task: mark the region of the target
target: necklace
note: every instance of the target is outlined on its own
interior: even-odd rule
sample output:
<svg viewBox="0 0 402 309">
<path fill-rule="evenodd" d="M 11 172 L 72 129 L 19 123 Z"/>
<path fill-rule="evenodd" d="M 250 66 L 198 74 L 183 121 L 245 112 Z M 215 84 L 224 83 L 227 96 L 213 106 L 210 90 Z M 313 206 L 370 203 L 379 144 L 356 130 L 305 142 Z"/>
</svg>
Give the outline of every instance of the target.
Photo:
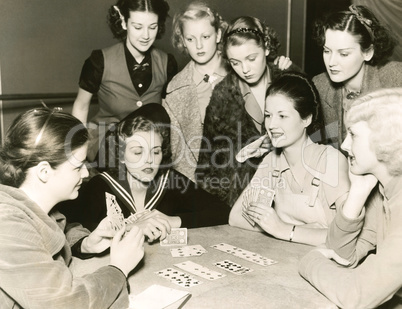
<svg viewBox="0 0 402 309">
<path fill-rule="evenodd" d="M 361 94 L 361 90 L 355 92 L 351 91 L 346 88 L 345 89 L 347 93 L 346 98 L 349 100 L 353 100 L 355 99 Z"/>
</svg>

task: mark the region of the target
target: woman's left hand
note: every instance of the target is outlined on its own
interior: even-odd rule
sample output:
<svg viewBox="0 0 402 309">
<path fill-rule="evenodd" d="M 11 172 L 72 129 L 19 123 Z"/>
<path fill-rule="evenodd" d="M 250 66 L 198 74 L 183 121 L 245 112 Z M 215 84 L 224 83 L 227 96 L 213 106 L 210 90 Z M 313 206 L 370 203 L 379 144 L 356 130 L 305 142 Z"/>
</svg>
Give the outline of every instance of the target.
<svg viewBox="0 0 402 309">
<path fill-rule="evenodd" d="M 278 57 L 274 60 L 274 64 L 279 66 L 278 67 L 281 71 L 288 69 L 292 64 L 292 62 L 289 57 L 281 56 L 279 57 Z"/>
<path fill-rule="evenodd" d="M 273 236 L 277 238 L 284 239 L 289 236 L 289 232 L 287 231 L 293 227 L 285 223 L 280 219 L 276 212 L 274 208 L 265 205 L 260 203 L 251 203 L 247 212 L 248 215 L 265 231 Z"/>
<path fill-rule="evenodd" d="M 113 237 L 116 233 L 110 226 L 109 220 L 106 216 L 99 224 L 95 230 L 85 238 L 81 245 L 81 251 L 84 253 L 100 253 L 109 248 Z"/>
</svg>

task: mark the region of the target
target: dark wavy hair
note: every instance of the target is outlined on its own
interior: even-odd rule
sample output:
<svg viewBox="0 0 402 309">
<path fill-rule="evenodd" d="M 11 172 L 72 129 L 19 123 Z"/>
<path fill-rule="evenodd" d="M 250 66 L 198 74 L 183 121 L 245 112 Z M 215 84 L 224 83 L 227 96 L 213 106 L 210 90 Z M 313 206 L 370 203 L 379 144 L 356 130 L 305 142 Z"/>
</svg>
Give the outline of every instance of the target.
<svg viewBox="0 0 402 309">
<path fill-rule="evenodd" d="M 126 170 L 123 161 L 126 144 L 125 140 L 133 135 L 137 132 L 149 132 L 154 131 L 162 137 L 162 159 L 158 174 L 164 173 L 165 170 L 171 168 L 172 158 L 170 139 L 170 118 L 162 105 L 155 103 L 144 105 L 144 106 L 130 114 L 109 130 L 105 138 L 104 144 L 104 148 L 106 155 L 104 159 L 104 166 L 97 169 L 101 171 L 105 171 L 117 178 L 125 177 Z"/>
<path fill-rule="evenodd" d="M 238 46 L 243 44 L 249 40 L 254 40 L 256 44 L 264 49 L 268 49 L 270 52 L 267 58 L 268 61 L 272 61 L 277 58 L 280 44 L 277 32 L 272 28 L 265 25 L 262 21 L 257 18 L 249 16 L 241 16 L 231 21 L 226 30 L 223 37 L 223 47 L 222 54 L 225 59 L 227 59 L 227 50 L 229 46 Z M 247 29 L 252 31 L 236 32 L 236 29 Z"/>
<path fill-rule="evenodd" d="M 107 17 L 109 26 L 115 38 L 119 39 L 123 41 L 127 38 L 127 30 L 123 29 L 122 23 L 119 12 L 113 6 L 117 6 L 125 21 L 127 24 L 127 21 L 130 16 L 130 12 L 136 12 L 134 11 L 145 12 L 150 12 L 155 13 L 158 17 L 158 33 L 156 39 L 161 38 L 165 31 L 165 24 L 168 14 L 170 8 L 168 4 L 165 0 L 118 0 L 117 3 L 109 8 L 108 15 Z"/>
<path fill-rule="evenodd" d="M 89 138 L 88 132 L 85 126 L 76 118 L 70 114 L 55 109 L 41 108 L 30 110 L 18 116 L 7 131 L 4 144 L 0 151 L 0 180 L 2 184 L 19 188 L 25 180 L 28 169 L 35 166 L 42 161 L 47 161 L 53 169 L 66 161 L 71 156 L 72 152 L 86 144 Z"/>
<path fill-rule="evenodd" d="M 324 123 L 322 109 L 320 101 L 319 93 L 311 79 L 302 73 L 296 72 L 290 72 L 284 73 L 281 76 L 274 80 L 267 90 L 266 97 L 276 94 L 281 94 L 292 100 L 295 109 L 303 120 L 304 119 L 311 115 L 312 119 L 311 123 L 306 130 L 308 135 L 310 136 L 314 134 L 321 133 L 320 139 L 325 141 Z"/>
<path fill-rule="evenodd" d="M 354 6 L 360 18 L 366 20 L 370 25 L 361 21 L 357 18 L 356 14 L 349 10 L 329 13 L 322 19 L 316 21 L 313 28 L 313 37 L 319 46 L 322 47 L 325 45 L 325 34 L 328 29 L 342 31 L 346 31 L 356 38 L 363 51 L 366 51 L 373 46 L 374 54 L 371 60 L 366 63 L 373 65 L 384 65 L 392 54 L 397 42 L 392 33 L 388 28 L 382 25 L 371 11 L 364 6 Z"/>
</svg>

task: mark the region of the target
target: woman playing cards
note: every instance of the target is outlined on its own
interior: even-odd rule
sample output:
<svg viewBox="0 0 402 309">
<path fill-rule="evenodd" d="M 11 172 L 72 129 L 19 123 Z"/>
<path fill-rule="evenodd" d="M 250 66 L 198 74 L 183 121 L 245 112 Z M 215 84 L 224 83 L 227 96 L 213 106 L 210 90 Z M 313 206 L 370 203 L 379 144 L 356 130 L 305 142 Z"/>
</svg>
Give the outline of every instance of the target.
<svg viewBox="0 0 402 309">
<path fill-rule="evenodd" d="M 198 187 L 188 178 L 171 168 L 170 131 L 170 119 L 166 111 L 160 104 L 150 103 L 132 113 L 124 119 L 106 137 L 106 148 L 108 155 L 106 159 L 108 167 L 100 174 L 92 178 L 80 193 L 81 207 L 88 207 L 89 211 L 81 212 L 79 222 L 91 230 L 104 218 L 110 207 L 114 207 L 116 213 L 121 213 L 126 223 L 140 227 L 149 241 L 164 239 L 173 227 L 184 227 L 188 228 L 224 224 L 228 222 L 230 208 L 221 202 L 217 198 Z M 115 202 L 112 206 L 107 202 L 105 193 L 112 195 Z"/>
<path fill-rule="evenodd" d="M 54 309 L 77 308 L 87 309 L 112 308 L 128 308 L 128 294 L 126 284 L 126 277 L 142 258 L 144 236 L 138 228 L 133 229 L 123 237 L 124 229 L 116 234 L 108 228 L 105 219 L 92 233 L 78 225 L 66 225 L 65 217 L 55 209 L 54 205 L 61 201 L 76 198 L 83 178 L 88 175 L 85 160 L 88 141 L 88 132 L 82 123 L 74 117 L 57 109 L 52 110 L 43 108 L 29 111 L 19 116 L 8 130 L 3 146 L 0 151 L 0 236 L 0 308 L 50 308 Z M 72 259 L 72 253 L 80 258 L 91 257 L 95 253 L 100 253 L 111 246 L 110 264 L 99 269 L 95 272 L 80 278 L 74 278 L 68 267 Z"/>
<path fill-rule="evenodd" d="M 336 209 L 343 205 L 349 190 L 349 181 L 347 171 L 347 162 L 344 156 L 337 150 L 330 146 L 326 146 L 313 143 L 310 137 L 313 133 L 318 134 L 322 126 L 322 120 L 318 93 L 311 80 L 300 73 L 286 73 L 275 81 L 268 87 L 264 114 L 265 120 L 265 128 L 275 150 L 266 155 L 250 183 L 237 200 L 230 213 L 229 224 L 234 226 L 257 231 L 264 231 L 277 238 L 306 244 L 317 245 L 325 242 L 328 227 L 335 215 Z M 237 155 L 236 159 L 241 162 L 252 156 L 258 156 L 266 150 L 259 148 L 265 137 L 263 137 L 246 147 Z"/>
<path fill-rule="evenodd" d="M 327 248 L 314 249 L 302 259 L 299 269 L 301 275 L 338 306 L 342 308 L 376 308 L 381 304 L 381 308 L 399 308 L 401 303 L 402 273 L 401 249 L 402 245 L 402 144 L 402 88 L 378 90 L 359 99 L 352 104 L 345 120 L 347 135 L 341 148 L 348 153 L 351 184 L 349 195 L 343 207 L 339 209 L 333 222 L 330 227 L 326 244 Z M 382 197 L 368 207 L 365 206 L 366 200 L 378 182 Z M 339 264 L 349 266 L 343 268 Z"/>
</svg>

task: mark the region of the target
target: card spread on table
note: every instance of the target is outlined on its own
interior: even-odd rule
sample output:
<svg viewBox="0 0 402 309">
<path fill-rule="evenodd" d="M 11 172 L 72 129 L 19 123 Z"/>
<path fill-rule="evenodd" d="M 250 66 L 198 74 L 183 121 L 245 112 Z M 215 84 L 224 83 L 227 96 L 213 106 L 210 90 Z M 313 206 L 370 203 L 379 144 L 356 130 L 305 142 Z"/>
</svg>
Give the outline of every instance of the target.
<svg viewBox="0 0 402 309">
<path fill-rule="evenodd" d="M 253 219 L 247 214 L 247 210 L 249 209 L 251 203 L 259 203 L 270 206 L 268 207 L 271 207 L 274 199 L 275 193 L 275 191 L 269 188 L 265 187 L 261 187 L 257 188 L 253 187 L 251 187 L 247 189 L 243 195 L 242 210 L 242 215 L 250 225 L 255 226 L 255 223 Z"/>
<path fill-rule="evenodd" d="M 162 246 L 181 245 L 186 245 L 187 243 L 187 228 L 171 228 L 171 233 L 167 235 L 165 239 L 160 241 L 160 245 Z"/>
<path fill-rule="evenodd" d="M 215 245 L 211 246 L 211 247 L 224 252 L 231 254 L 235 256 L 246 260 L 263 266 L 267 266 L 272 265 L 277 263 L 277 261 L 264 257 L 259 254 L 236 247 L 228 244 L 222 243 Z"/>
<path fill-rule="evenodd" d="M 174 308 L 180 308 L 183 304 L 192 295 L 185 291 L 179 290 L 159 285 L 154 284 L 139 294 L 137 295 L 129 294 L 129 309 L 160 309 L 167 308 L 173 304 L 178 305 Z"/>
<path fill-rule="evenodd" d="M 208 280 L 214 280 L 219 279 L 226 276 L 226 275 L 220 273 L 209 269 L 208 268 L 198 264 L 190 261 L 179 263 L 174 265 L 184 270 Z"/>
<path fill-rule="evenodd" d="M 253 271 L 253 269 L 248 268 L 236 263 L 229 260 L 225 260 L 218 262 L 214 263 L 215 266 L 232 273 L 238 275 L 242 275 Z"/>
<path fill-rule="evenodd" d="M 106 203 L 107 209 L 107 217 L 111 226 L 111 227 L 114 231 L 118 231 L 124 227 L 125 225 L 124 217 L 122 213 L 121 209 L 116 200 L 115 196 L 107 192 L 105 192 Z"/>
<path fill-rule="evenodd" d="M 192 246 L 186 246 L 178 248 L 174 248 L 170 249 L 172 257 L 184 257 L 195 256 L 199 256 L 207 252 L 201 245 L 194 245 Z"/>
<path fill-rule="evenodd" d="M 186 287 L 186 288 L 198 285 L 203 283 L 204 282 L 198 280 L 190 275 L 181 271 L 177 270 L 173 268 L 167 268 L 154 273 L 158 274 L 157 275 L 166 279 L 173 283 L 174 283 L 182 287 Z"/>
</svg>

